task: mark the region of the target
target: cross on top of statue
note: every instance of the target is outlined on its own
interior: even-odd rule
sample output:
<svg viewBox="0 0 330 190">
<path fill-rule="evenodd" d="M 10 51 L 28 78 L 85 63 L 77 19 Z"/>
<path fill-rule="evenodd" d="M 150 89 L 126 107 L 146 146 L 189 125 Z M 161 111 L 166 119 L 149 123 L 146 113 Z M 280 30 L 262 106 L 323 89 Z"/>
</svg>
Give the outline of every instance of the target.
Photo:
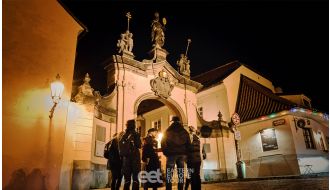
<svg viewBox="0 0 330 190">
<path fill-rule="evenodd" d="M 132 34 L 129 30 L 129 22 L 132 17 L 130 13 L 131 12 L 127 12 L 126 14 L 127 20 L 127 28 L 126 32 L 121 34 L 120 37 L 120 38 L 117 42 L 118 52 L 119 54 L 131 57 L 135 57 L 134 56 L 132 52 L 133 48 L 133 32 Z"/>
<path fill-rule="evenodd" d="M 129 31 L 129 21 L 132 17 L 129 11 L 128 13 L 127 11 L 126 16 L 128 20 L 128 24 L 127 31 Z"/>
</svg>

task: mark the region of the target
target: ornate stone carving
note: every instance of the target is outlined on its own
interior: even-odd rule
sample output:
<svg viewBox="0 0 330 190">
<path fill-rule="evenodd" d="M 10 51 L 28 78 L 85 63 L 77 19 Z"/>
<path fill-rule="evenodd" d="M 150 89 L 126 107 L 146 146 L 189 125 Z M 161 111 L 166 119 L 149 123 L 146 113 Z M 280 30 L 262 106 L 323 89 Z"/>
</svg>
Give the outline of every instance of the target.
<svg viewBox="0 0 330 190">
<path fill-rule="evenodd" d="M 132 54 L 133 44 L 134 46 L 133 39 L 133 34 L 131 33 L 127 30 L 126 33 L 122 33 L 121 36 L 121 38 L 117 41 L 118 53 L 120 54 L 125 52 L 126 53 Z"/>
<path fill-rule="evenodd" d="M 181 54 L 180 59 L 181 60 L 177 61 L 177 64 L 179 68 L 178 68 L 180 75 L 181 73 L 184 77 L 189 78 L 190 78 L 190 59 L 189 61 L 187 55 L 189 47 L 189 46 L 191 42 L 191 39 L 186 40 L 188 41 L 187 48 L 186 47 L 186 52 L 185 54 Z"/>
<path fill-rule="evenodd" d="M 164 32 L 166 23 L 166 19 L 164 17 L 163 20 L 163 26 L 159 21 L 159 13 L 157 12 L 156 11 L 154 20 L 152 21 L 151 28 L 152 28 L 151 37 L 153 44 L 156 48 L 160 48 L 164 45 L 165 41 L 165 36 Z"/>
<path fill-rule="evenodd" d="M 170 81 L 167 76 L 167 73 L 163 70 L 159 72 L 159 77 L 155 78 L 150 81 L 151 89 L 155 94 L 155 95 L 160 97 L 166 99 L 171 96 L 171 93 L 174 87 L 174 85 L 170 83 Z"/>
<path fill-rule="evenodd" d="M 95 102 L 97 98 L 93 95 L 94 90 L 90 85 L 89 83 L 91 79 L 90 78 L 88 73 L 85 75 L 84 82 L 81 86 L 78 87 L 78 92 L 74 98 L 75 102 L 80 103 L 95 103 Z"/>
<path fill-rule="evenodd" d="M 190 60 L 189 62 L 188 57 L 183 54 L 182 53 L 179 61 L 177 61 L 177 64 L 179 68 L 179 73 L 188 78 L 190 78 Z"/>
</svg>

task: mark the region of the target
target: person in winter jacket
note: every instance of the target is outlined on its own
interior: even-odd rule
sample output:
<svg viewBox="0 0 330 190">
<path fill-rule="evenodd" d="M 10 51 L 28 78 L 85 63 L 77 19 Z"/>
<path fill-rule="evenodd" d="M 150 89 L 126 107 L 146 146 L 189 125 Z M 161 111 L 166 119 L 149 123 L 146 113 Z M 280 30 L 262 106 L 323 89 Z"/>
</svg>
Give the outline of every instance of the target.
<svg viewBox="0 0 330 190">
<path fill-rule="evenodd" d="M 158 143 L 156 139 L 157 129 L 153 128 L 152 128 L 148 130 L 148 134 L 145 138 L 145 144 L 143 145 L 142 152 L 142 160 L 145 164 L 146 165 L 145 170 L 147 173 L 154 172 L 161 172 L 161 166 L 159 158 L 157 152 L 157 145 Z M 152 180 L 154 181 L 147 181 L 144 185 L 144 189 L 146 190 L 149 188 L 153 188 L 153 190 L 156 190 L 157 188 L 162 186 L 162 183 L 159 181 Z"/>
<path fill-rule="evenodd" d="M 188 178 L 186 180 L 185 186 L 185 190 L 188 190 L 189 184 L 191 184 L 191 190 L 201 190 L 201 185 L 200 170 L 201 164 L 202 158 L 201 160 L 200 145 L 200 139 L 195 128 L 191 126 L 189 126 L 189 130 L 192 144 L 190 145 L 189 150 L 187 161 L 188 174 Z"/>
<path fill-rule="evenodd" d="M 138 174 L 139 174 L 141 167 L 140 151 L 139 150 L 141 147 L 141 142 L 140 135 L 136 132 L 135 128 L 136 128 L 134 120 L 128 120 L 126 125 L 127 127 L 125 132 L 121 138 L 120 143 L 119 141 L 120 144 L 123 140 L 129 144 L 128 150 L 124 150 L 127 154 L 123 155 L 123 165 L 122 169 L 125 181 L 124 186 L 124 190 L 128 190 L 130 189 L 131 179 L 131 177 L 133 181 L 132 190 L 138 190 L 139 188 Z M 120 150 L 120 154 L 122 150 Z M 118 147 L 121 148 L 121 146 Z"/>
<path fill-rule="evenodd" d="M 119 154 L 118 145 L 118 139 L 120 135 L 120 134 L 115 133 L 117 134 L 114 134 L 112 139 L 106 144 L 107 150 L 107 158 L 108 160 L 107 165 L 107 169 L 110 170 L 109 174 L 108 185 L 106 186 L 111 187 L 111 190 L 119 190 L 120 188 L 121 183 L 123 175 L 121 170 L 122 168 L 122 159 Z M 111 181 L 111 186 L 110 184 Z"/>
<path fill-rule="evenodd" d="M 166 131 L 163 137 L 161 142 L 161 146 L 163 153 L 167 158 L 166 163 L 166 190 L 172 190 L 172 182 L 173 170 L 176 163 L 177 166 L 178 180 L 178 190 L 183 190 L 184 178 L 184 163 L 187 157 L 188 149 L 191 143 L 190 138 L 188 132 L 184 128 L 180 121 L 179 117 L 175 116 L 171 120 L 173 122 Z"/>
</svg>

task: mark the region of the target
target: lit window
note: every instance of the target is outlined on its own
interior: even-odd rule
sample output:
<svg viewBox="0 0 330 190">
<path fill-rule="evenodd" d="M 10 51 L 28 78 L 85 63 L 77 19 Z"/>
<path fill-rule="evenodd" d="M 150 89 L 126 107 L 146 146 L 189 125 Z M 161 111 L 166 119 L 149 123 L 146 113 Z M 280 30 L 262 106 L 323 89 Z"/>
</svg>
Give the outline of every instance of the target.
<svg viewBox="0 0 330 190">
<path fill-rule="evenodd" d="M 315 149 L 315 147 L 312 137 L 312 132 L 310 128 L 302 128 L 303 132 L 304 139 L 305 143 L 307 149 Z"/>
<path fill-rule="evenodd" d="M 156 130 L 161 131 L 161 120 L 160 119 L 158 120 L 153 122 L 153 128 L 158 129 Z"/>
</svg>

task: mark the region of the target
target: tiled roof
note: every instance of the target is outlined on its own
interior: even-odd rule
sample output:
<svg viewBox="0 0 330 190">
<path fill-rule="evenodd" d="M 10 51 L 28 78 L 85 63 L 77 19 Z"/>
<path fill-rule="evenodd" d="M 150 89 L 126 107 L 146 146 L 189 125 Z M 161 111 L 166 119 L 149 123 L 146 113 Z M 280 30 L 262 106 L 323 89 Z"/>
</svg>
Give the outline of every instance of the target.
<svg viewBox="0 0 330 190">
<path fill-rule="evenodd" d="M 237 61 L 234 61 L 216 68 L 201 74 L 196 76 L 192 77 L 192 80 L 196 81 L 202 84 L 203 84 L 203 88 L 206 88 L 211 86 L 215 84 L 220 82 L 228 76 L 243 64 Z"/>
<path fill-rule="evenodd" d="M 276 95 L 269 89 L 243 75 L 241 75 L 239 91 L 238 93 L 236 107 L 236 113 L 238 113 L 242 122 L 249 121 L 264 115 L 268 115 L 274 113 L 284 110 L 288 110 L 291 108 L 296 106 L 295 104 L 287 100 Z"/>
</svg>

